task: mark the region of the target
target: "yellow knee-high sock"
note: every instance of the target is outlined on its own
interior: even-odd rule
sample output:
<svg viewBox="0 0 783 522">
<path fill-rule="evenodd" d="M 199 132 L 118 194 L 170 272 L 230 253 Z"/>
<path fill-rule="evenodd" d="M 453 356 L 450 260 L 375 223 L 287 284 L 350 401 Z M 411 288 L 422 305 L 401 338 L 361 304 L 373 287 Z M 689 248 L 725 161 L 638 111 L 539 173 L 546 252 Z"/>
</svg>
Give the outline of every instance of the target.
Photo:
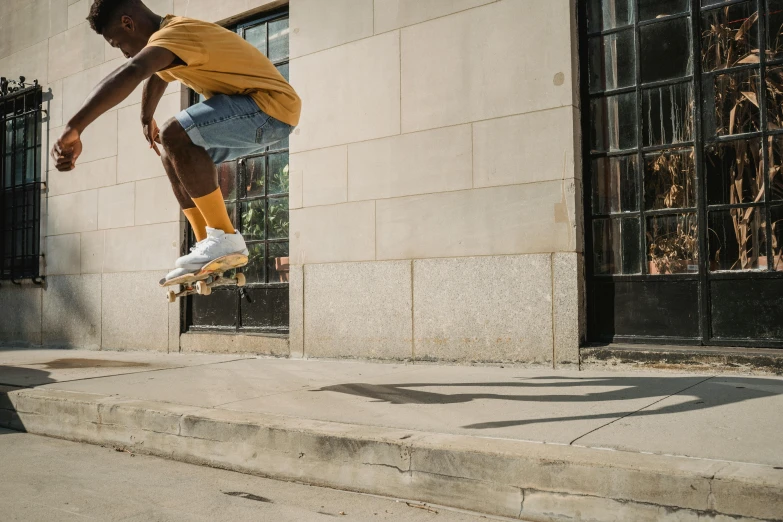
<svg viewBox="0 0 783 522">
<path fill-rule="evenodd" d="M 210 194 L 199 198 L 192 198 L 195 204 L 205 220 L 208 227 L 221 230 L 228 234 L 234 234 L 235 230 L 228 214 L 221 190 L 219 188 Z"/>
<path fill-rule="evenodd" d="M 193 230 L 196 240 L 200 242 L 207 237 L 206 227 L 207 223 L 200 211 L 196 206 L 195 208 L 183 209 L 183 211 Z"/>
</svg>

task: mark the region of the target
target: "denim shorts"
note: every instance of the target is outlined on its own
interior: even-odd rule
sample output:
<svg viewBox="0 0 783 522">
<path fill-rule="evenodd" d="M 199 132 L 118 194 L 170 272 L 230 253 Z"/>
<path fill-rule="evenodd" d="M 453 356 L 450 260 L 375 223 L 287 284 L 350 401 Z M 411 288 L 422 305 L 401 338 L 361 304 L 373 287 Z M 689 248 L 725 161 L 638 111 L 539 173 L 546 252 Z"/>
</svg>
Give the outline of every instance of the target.
<svg viewBox="0 0 783 522">
<path fill-rule="evenodd" d="M 176 118 L 190 137 L 193 143 L 206 149 L 212 160 L 217 164 L 262 152 L 268 147 L 288 137 L 293 132 L 294 127 L 265 114 L 251 97 L 240 95 L 217 95 L 205 101 L 192 106 L 179 113 Z"/>
</svg>

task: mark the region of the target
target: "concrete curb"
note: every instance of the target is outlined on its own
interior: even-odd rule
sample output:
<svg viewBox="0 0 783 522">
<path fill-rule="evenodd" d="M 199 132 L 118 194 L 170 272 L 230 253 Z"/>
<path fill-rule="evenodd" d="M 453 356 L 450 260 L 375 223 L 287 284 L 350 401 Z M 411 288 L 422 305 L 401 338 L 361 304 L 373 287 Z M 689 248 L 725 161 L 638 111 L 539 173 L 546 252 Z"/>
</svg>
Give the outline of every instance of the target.
<svg viewBox="0 0 783 522">
<path fill-rule="evenodd" d="M 427 433 L 186 406 L 56 390 L 0 388 L 0 427 L 82 442 L 120 447 L 137 452 L 279 479 L 439 504 L 488 514 L 537 521 L 584 520 L 648 521 L 667 520 L 682 521 L 783 520 L 783 470 L 771 466 L 613 451 L 511 440 Z"/>
</svg>

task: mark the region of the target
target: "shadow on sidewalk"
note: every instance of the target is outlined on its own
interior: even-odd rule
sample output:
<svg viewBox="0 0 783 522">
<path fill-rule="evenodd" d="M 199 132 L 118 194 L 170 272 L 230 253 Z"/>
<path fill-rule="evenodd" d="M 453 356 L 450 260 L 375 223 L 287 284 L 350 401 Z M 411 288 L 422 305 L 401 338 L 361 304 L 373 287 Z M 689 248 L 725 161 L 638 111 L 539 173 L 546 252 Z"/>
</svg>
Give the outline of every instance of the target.
<svg viewBox="0 0 783 522">
<path fill-rule="evenodd" d="M 674 395 L 683 394 L 694 397 L 693 401 L 654 409 L 646 409 L 660 401 L 641 408 L 594 414 L 479 423 L 461 427 L 479 430 L 578 420 L 603 419 L 614 419 L 628 415 L 653 416 L 711 408 L 773 396 L 783 395 L 783 379 L 775 379 L 732 377 L 704 378 L 694 382 L 694 377 L 665 376 L 657 377 L 615 377 L 579 378 L 559 376 L 544 376 L 509 382 L 459 383 L 408 383 L 379 385 L 360 383 L 343 384 L 323 387 L 315 392 L 329 391 L 363 397 L 380 402 L 399 405 L 419 404 L 426 405 L 466 403 L 477 400 L 491 400 L 538 403 L 585 403 L 647 399 L 664 399 Z M 515 388 L 520 393 L 504 393 L 482 392 L 460 393 L 460 388 L 501 389 Z M 711 381 L 714 385 L 725 386 L 726 390 L 716 394 L 713 386 L 710 391 L 704 386 L 698 385 Z M 442 393 L 423 390 L 419 388 L 448 388 L 456 393 Z M 527 390 L 553 389 L 548 393 L 525 394 Z M 610 390 L 588 391 L 587 388 L 614 388 Z"/>
<path fill-rule="evenodd" d="M 0 428 L 10 429 L 19 432 L 26 432 L 24 425 L 17 413 L 16 409 L 8 394 L 13 391 L 31 388 L 37 386 L 57 382 L 55 379 L 50 378 L 50 372 L 29 368 L 0 365 Z M 28 381 L 32 385 L 20 385 L 17 383 Z M 0 430 L 0 435 L 7 432 Z"/>
</svg>

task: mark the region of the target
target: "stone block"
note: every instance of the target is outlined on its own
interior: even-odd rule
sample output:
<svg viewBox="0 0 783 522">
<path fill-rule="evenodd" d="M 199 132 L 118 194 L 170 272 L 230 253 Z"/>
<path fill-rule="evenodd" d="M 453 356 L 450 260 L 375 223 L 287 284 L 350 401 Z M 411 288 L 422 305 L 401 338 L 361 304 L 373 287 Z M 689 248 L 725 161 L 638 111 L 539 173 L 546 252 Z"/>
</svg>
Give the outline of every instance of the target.
<svg viewBox="0 0 783 522">
<path fill-rule="evenodd" d="M 101 159 L 117 156 L 118 145 L 117 140 L 118 133 L 117 124 L 117 111 L 112 111 L 101 116 L 86 129 L 82 135 L 83 151 L 81 156 L 77 162 L 77 169 L 79 164 L 86 163 Z M 52 146 L 61 134 L 56 134 L 52 142 Z"/>
<path fill-rule="evenodd" d="M 89 15 L 90 7 L 93 1 L 89 0 L 80 0 L 76 2 L 68 5 L 67 18 L 67 24 L 69 29 L 83 23 L 87 23 L 85 18 Z"/>
<path fill-rule="evenodd" d="M 78 25 L 56 35 L 49 39 L 49 55 L 57 58 L 50 61 L 49 66 L 49 81 L 57 80 L 103 63 L 104 59 L 104 41 L 102 37 L 94 32 L 87 23 Z"/>
<path fill-rule="evenodd" d="M 585 313 L 583 255 L 576 253 L 554 253 L 553 258 L 553 293 L 554 355 L 557 366 L 568 368 L 579 368 L 579 349 L 585 330 Z"/>
<path fill-rule="evenodd" d="M 536 253 L 566 251 L 576 251 L 575 211 L 573 202 L 575 187 L 573 182 L 552 181 L 548 182 L 408 197 L 377 201 L 377 259 L 409 259 Z"/>
<path fill-rule="evenodd" d="M 346 146 L 340 146 L 291 155 L 290 160 L 292 174 L 297 180 L 297 185 L 301 190 L 301 203 L 295 208 L 343 203 L 347 201 L 348 165 L 348 152 Z M 292 201 L 294 198 L 294 185 L 292 181 Z"/>
<path fill-rule="evenodd" d="M 473 124 L 474 176 L 474 187 L 483 187 L 520 184 L 582 177 L 575 167 L 574 136 L 579 127 L 574 127 L 576 109 L 569 106 L 561 108 L 480 122 Z"/>
<path fill-rule="evenodd" d="M 122 183 L 126 182 L 159 177 L 166 175 L 164 168 L 158 155 L 150 147 L 143 135 L 140 120 L 140 105 L 134 105 L 118 110 L 119 132 L 119 141 L 121 145 L 118 156 L 118 182 Z M 181 110 L 181 100 L 179 92 L 163 96 L 154 116 L 160 125 L 176 114 Z"/>
<path fill-rule="evenodd" d="M 127 183 L 103 188 L 98 191 L 98 229 L 111 229 L 127 227 L 132 227 L 134 224 L 134 215 L 135 183 Z"/>
<path fill-rule="evenodd" d="M 114 156 L 86 163 L 79 161 L 76 168 L 72 171 L 66 172 L 60 172 L 55 169 L 48 172 L 48 193 L 49 197 L 116 185 L 117 158 Z"/>
<path fill-rule="evenodd" d="M 2 75 L 10 79 L 18 79 L 19 76 L 25 76 L 28 81 L 37 79 L 42 84 L 48 83 L 48 55 L 49 51 L 47 39 L 19 51 L 0 58 L 0 71 L 2 71 Z M 3 30 L 0 35 L 4 34 Z"/>
<path fill-rule="evenodd" d="M 375 202 L 359 202 L 336 205 L 290 210 L 291 263 L 301 265 L 311 263 L 326 263 L 375 260 Z"/>
<path fill-rule="evenodd" d="M 68 8 L 72 2 L 69 0 L 49 0 L 49 35 L 50 37 L 60 33 L 68 29 Z"/>
<path fill-rule="evenodd" d="M 573 100 L 571 41 L 577 35 L 571 35 L 570 1 L 543 2 L 502 1 L 461 13 L 402 29 L 401 42 L 402 86 L 402 132 L 408 132 L 494 118 L 571 105 Z M 535 52 L 519 52 L 524 49 L 535 49 Z"/>
<path fill-rule="evenodd" d="M 44 253 L 46 262 L 46 276 L 81 274 L 81 262 L 80 258 L 81 254 L 80 234 L 69 234 L 65 235 L 48 237 L 46 240 L 46 249 Z"/>
<path fill-rule="evenodd" d="M 136 182 L 135 213 L 135 225 L 145 225 L 159 223 L 178 222 L 180 218 L 180 207 L 173 193 L 168 177 L 160 177 Z"/>
<path fill-rule="evenodd" d="M 353 357 L 402 360 L 412 358 L 411 273 L 411 263 L 407 261 L 393 262 L 348 263 L 319 265 L 308 265 L 304 267 L 304 344 L 306 357 Z"/>
<path fill-rule="evenodd" d="M 24 4 L 11 9 L 2 19 L 3 29 L 0 33 L 0 57 L 4 57 L 26 49 L 41 42 L 45 42 L 49 36 L 50 27 L 49 12 L 50 8 L 49 0 L 27 0 Z M 3 75 L 8 76 L 4 70 Z"/>
<path fill-rule="evenodd" d="M 348 197 L 350 201 L 391 198 L 418 194 L 433 193 L 468 189 L 472 187 L 472 134 L 470 125 L 464 125 L 362 142 L 348 146 Z"/>
<path fill-rule="evenodd" d="M 438 18 L 490 3 L 497 0 L 429 0 L 425 1 L 417 0 L 375 0 L 375 30 L 376 34 L 423 22 L 431 19 Z"/>
<path fill-rule="evenodd" d="M 149 350 L 167 352 L 169 340 L 169 306 L 158 284 L 159 279 L 164 276 L 165 272 L 135 272 L 131 273 L 106 273 L 102 275 L 102 321 L 103 349 L 112 350 Z"/>
<path fill-rule="evenodd" d="M 43 293 L 43 317 L 42 336 L 44 345 L 70 347 L 84 349 L 100 349 L 101 341 L 101 275 L 73 275 L 48 277 L 45 291 Z"/>
<path fill-rule="evenodd" d="M 289 177 L 289 209 L 298 209 L 303 207 L 303 171 L 299 167 L 295 158 L 295 155 L 291 155 L 289 159 L 290 172 Z"/>
<path fill-rule="evenodd" d="M 94 232 L 86 232 L 81 234 L 81 273 L 86 274 L 102 273 L 103 268 L 105 241 L 105 231 L 99 230 Z"/>
<path fill-rule="evenodd" d="M 415 358 L 427 360 L 470 362 L 507 362 L 552 363 L 552 279 L 550 254 L 467 258 L 416 260 L 413 269 Z"/>
<path fill-rule="evenodd" d="M 304 270 L 303 266 L 294 265 L 290 267 L 289 280 L 289 344 L 291 358 L 304 358 Z"/>
<path fill-rule="evenodd" d="M 98 190 L 89 190 L 80 192 L 58 196 L 48 198 L 48 210 L 47 214 L 48 220 L 47 231 L 50 236 L 96 230 L 98 226 Z"/>
<path fill-rule="evenodd" d="M 0 288 L 0 333 L 0 342 L 19 342 L 37 344 L 41 343 L 42 291 L 40 287 L 26 284 L 18 287 L 5 281 Z"/>
<path fill-rule="evenodd" d="M 180 224 L 178 222 L 107 230 L 105 236 L 104 273 L 162 270 L 167 271 L 172 269 L 174 261 L 180 256 Z M 154 280 L 156 287 L 160 278 Z"/>
<path fill-rule="evenodd" d="M 263 11 L 267 11 L 286 4 L 286 0 L 222 0 L 218 2 L 211 0 L 175 0 L 173 8 L 167 11 L 175 14 L 212 22 L 229 22 L 241 19 Z M 156 0 L 160 2 L 165 0 Z"/>
<path fill-rule="evenodd" d="M 291 68 L 292 84 L 300 95 L 307 110 L 303 112 L 299 127 L 291 137 L 291 152 L 299 152 L 400 134 L 400 44 L 398 32 L 383 35 L 362 40 L 293 60 Z"/>
<path fill-rule="evenodd" d="M 321 0 L 298 0 L 291 3 L 290 8 L 291 31 L 290 36 L 291 57 L 295 58 L 323 50 L 339 46 L 349 42 L 373 36 L 373 0 L 331 0 L 328 4 Z"/>
</svg>

